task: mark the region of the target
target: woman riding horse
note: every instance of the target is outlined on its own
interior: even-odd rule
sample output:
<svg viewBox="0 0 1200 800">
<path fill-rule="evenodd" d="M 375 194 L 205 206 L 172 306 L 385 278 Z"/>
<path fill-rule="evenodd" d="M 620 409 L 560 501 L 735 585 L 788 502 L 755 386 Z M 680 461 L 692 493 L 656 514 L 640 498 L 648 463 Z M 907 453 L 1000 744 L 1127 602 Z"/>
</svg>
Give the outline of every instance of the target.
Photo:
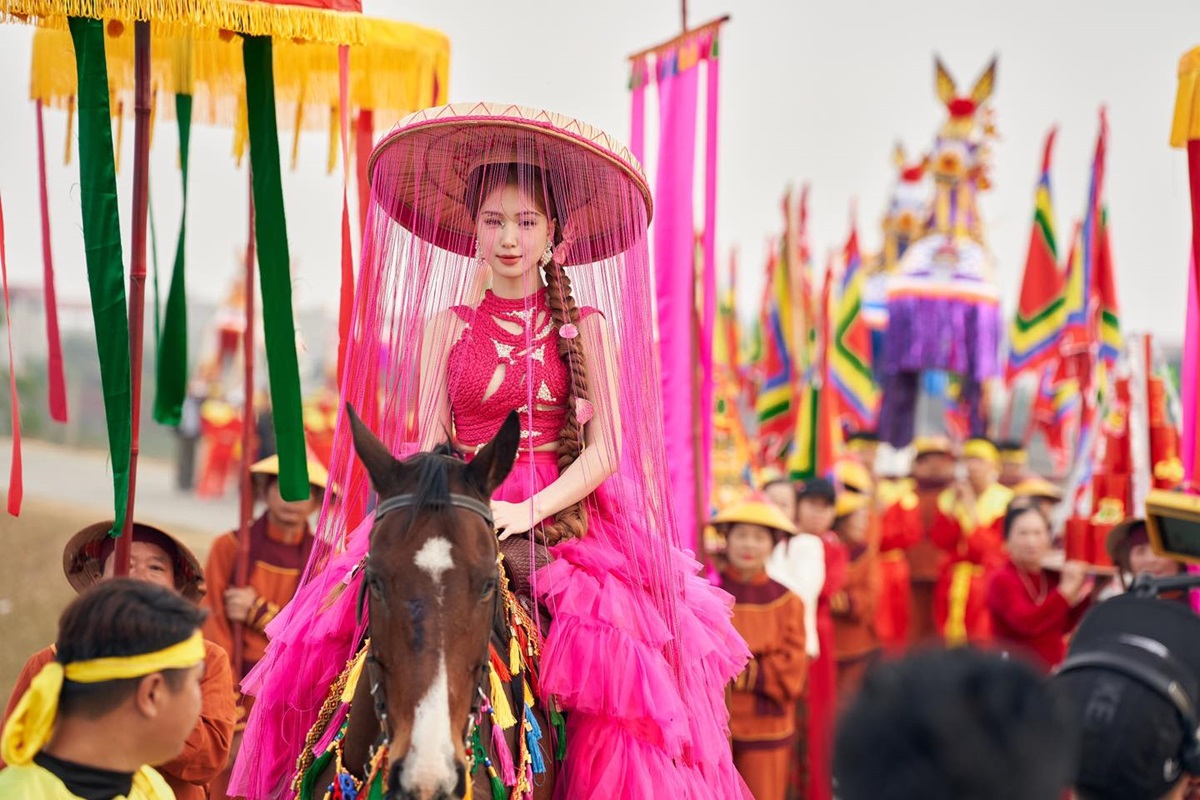
<svg viewBox="0 0 1200 800">
<path fill-rule="evenodd" d="M 430 109 L 409 117 L 377 145 L 370 162 L 372 197 L 351 341 L 343 377 L 344 393 L 402 457 L 448 438 L 468 454 L 489 442 L 513 408 L 519 413 L 521 445 L 514 468 L 492 497 L 491 513 L 513 589 L 537 629 L 547 627 L 535 693 L 565 710 L 567 743 L 555 797 L 747 797 L 730 757 L 724 689 L 750 656 L 730 622 L 730 597 L 698 576 L 699 565 L 680 546 L 668 492 L 651 309 L 652 296 L 646 240 L 651 198 L 640 168 L 626 149 L 590 126 L 549 112 L 479 104 Z M 275 627 L 268 657 L 246 683 L 257 699 L 246 735 L 258 744 L 236 769 L 235 784 L 246 798 L 265 798 L 282 785 L 304 735 L 317 717 L 326 687 L 358 644 L 353 607 L 371 524 L 354 515 L 365 489 L 341 420 L 330 481 L 349 488 L 324 510 L 321 552 L 314 552 L 305 589 Z M 466 663 L 446 667 L 467 674 Z"/>
</svg>

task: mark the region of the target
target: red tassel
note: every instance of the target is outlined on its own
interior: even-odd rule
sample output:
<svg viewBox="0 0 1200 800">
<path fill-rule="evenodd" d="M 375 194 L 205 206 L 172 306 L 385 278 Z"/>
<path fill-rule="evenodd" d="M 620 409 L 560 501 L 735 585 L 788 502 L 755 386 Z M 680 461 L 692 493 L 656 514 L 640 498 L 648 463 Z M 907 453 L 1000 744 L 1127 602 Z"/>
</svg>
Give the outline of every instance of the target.
<svg viewBox="0 0 1200 800">
<path fill-rule="evenodd" d="M 507 666 L 500 657 L 494 646 L 490 646 L 490 652 L 491 668 L 495 670 L 501 681 L 506 683 L 511 682 L 512 676 Z"/>
<path fill-rule="evenodd" d="M 68 413 L 65 388 L 65 376 L 57 309 L 48 204 L 42 100 L 36 103 L 40 208 L 43 260 L 44 300 L 47 340 L 48 398 L 51 418 L 60 424 L 68 421 Z"/>
<path fill-rule="evenodd" d="M 10 306 L 2 202 L 0 200 L 0 273 L 2 277 L 5 314 L 5 319 L 8 326 L 8 345 L 12 423 L 12 453 L 7 505 L 8 514 L 19 517 L 23 496 L 23 476 L 21 450 L 20 415 L 12 345 L 13 329 L 10 311 Z"/>
</svg>

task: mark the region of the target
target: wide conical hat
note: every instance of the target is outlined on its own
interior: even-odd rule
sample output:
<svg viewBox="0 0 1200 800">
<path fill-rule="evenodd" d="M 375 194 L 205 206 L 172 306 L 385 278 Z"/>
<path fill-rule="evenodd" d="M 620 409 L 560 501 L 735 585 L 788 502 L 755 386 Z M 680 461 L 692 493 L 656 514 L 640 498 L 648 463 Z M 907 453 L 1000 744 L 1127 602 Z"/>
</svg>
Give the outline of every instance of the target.
<svg viewBox="0 0 1200 800">
<path fill-rule="evenodd" d="M 565 266 L 596 262 L 622 253 L 643 237 L 652 212 L 651 194 L 639 162 L 623 143 L 588 124 L 557 113 L 512 105 L 464 103 L 426 109 L 407 116 L 375 146 L 369 164 L 373 200 L 403 227 L 437 246 L 463 256 L 475 255 L 475 223 L 465 201 L 469 175 L 478 167 L 489 164 L 519 163 L 539 167 L 554 190 L 569 246 L 559 260 Z M 644 220 L 630 220 L 644 209 Z"/>
</svg>

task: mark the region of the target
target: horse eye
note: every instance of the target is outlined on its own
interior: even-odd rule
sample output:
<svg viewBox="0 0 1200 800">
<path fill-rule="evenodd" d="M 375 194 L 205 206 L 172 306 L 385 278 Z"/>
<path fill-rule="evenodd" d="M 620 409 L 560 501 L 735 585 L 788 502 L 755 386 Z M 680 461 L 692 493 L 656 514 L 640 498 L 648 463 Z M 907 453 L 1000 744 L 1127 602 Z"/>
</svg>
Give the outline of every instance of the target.
<svg viewBox="0 0 1200 800">
<path fill-rule="evenodd" d="M 481 593 L 481 599 L 484 600 L 490 599 L 496 590 L 497 582 L 495 579 L 490 579 L 484 583 Z"/>
</svg>

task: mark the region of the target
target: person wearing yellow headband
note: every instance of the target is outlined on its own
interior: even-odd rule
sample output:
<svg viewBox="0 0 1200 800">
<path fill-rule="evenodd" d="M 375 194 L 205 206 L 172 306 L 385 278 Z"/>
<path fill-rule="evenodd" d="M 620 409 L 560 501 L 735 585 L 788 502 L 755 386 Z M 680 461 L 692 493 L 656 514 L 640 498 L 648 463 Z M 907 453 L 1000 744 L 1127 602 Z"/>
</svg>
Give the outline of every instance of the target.
<svg viewBox="0 0 1200 800">
<path fill-rule="evenodd" d="M 998 483 L 999 451 L 991 441 L 984 439 L 971 439 L 962 447 L 967 477 L 941 493 L 938 499 L 938 510 L 930 530 L 930 538 L 946 554 L 935 591 L 935 615 L 946 644 L 953 646 L 987 642 L 991 637 L 990 617 L 986 605 L 986 581 L 989 573 L 1004 564 L 1002 526 L 1005 513 L 1013 496 L 1011 490 Z"/>
<path fill-rule="evenodd" d="M 60 617 L 55 660 L 43 666 L 5 723 L 0 738 L 0 752 L 9 766 L 0 771 L 0 796 L 8 800 L 172 800 L 174 794 L 162 776 L 148 764 L 166 762 L 180 753 L 200 714 L 205 647 L 201 629 L 205 613 L 174 591 L 141 580 L 122 578 L 99 583 L 76 598 Z"/>
<path fill-rule="evenodd" d="M 753 654 L 751 661 L 730 690 L 730 722 L 734 763 L 756 800 L 784 800 L 793 741 L 797 735 L 795 708 L 804 690 L 808 660 L 806 644 L 804 601 L 767 575 L 766 564 L 776 543 L 800 535 L 792 522 L 762 493 L 756 493 L 722 510 L 711 523 L 725 539 L 728 564 L 722 574 L 722 587 L 734 597 L 733 624 Z"/>
<path fill-rule="evenodd" d="M 210 783 L 227 765 L 236 721 L 236 709 L 232 694 L 234 683 L 227 654 L 219 645 L 205 641 L 205 668 L 201 684 L 202 702 L 200 717 L 179 753 L 170 759 L 151 763 L 171 787 L 177 800 L 206 800 Z M 139 522 L 133 528 L 129 577 L 176 591 L 187 601 L 197 605 L 204 593 L 204 575 L 195 556 L 183 542 L 159 528 Z M 78 593 L 113 577 L 115 540 L 108 535 L 113 525 L 110 520 L 89 525 L 72 536 L 63 549 L 63 574 Z M 4 712 L 4 720 L 12 716 L 21 698 L 43 667 L 57 659 L 56 645 L 50 645 L 35 653 L 29 658 L 17 679 Z M 0 770 L 5 761 L 0 757 Z"/>
<path fill-rule="evenodd" d="M 882 581 L 876 543 L 871 538 L 872 509 L 868 496 L 844 490 L 837 498 L 836 517 L 833 528 L 846 552 L 847 565 L 845 581 L 841 589 L 831 596 L 830 602 L 834 624 L 834 649 L 837 665 L 837 697 L 839 707 L 843 707 L 854 696 L 868 667 L 879 657 L 880 645 L 876 630 L 876 615 L 882 589 Z"/>
</svg>

